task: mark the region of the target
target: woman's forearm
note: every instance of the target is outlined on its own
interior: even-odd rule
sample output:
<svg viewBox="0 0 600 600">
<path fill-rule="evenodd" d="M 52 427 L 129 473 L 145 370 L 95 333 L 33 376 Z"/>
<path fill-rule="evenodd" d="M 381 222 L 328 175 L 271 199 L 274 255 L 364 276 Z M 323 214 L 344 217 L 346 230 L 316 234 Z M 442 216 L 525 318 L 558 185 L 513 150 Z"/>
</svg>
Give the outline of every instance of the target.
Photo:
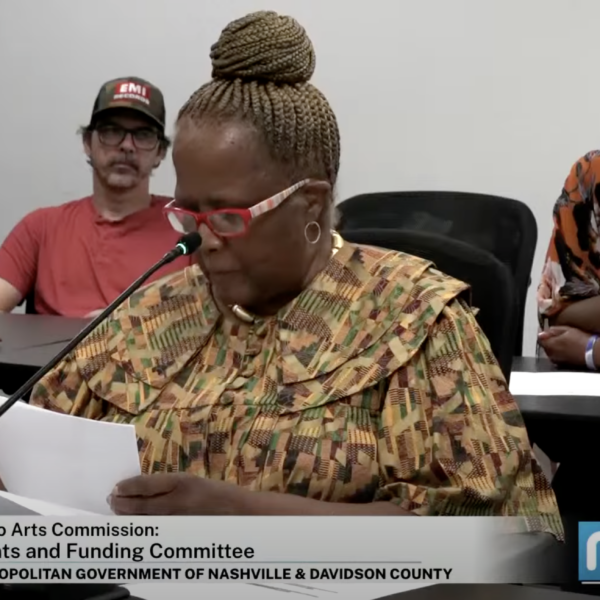
<svg viewBox="0 0 600 600">
<path fill-rule="evenodd" d="M 600 296 L 572 303 L 560 312 L 552 322 L 553 325 L 560 325 L 573 327 L 587 332 L 600 333 Z"/>
</svg>

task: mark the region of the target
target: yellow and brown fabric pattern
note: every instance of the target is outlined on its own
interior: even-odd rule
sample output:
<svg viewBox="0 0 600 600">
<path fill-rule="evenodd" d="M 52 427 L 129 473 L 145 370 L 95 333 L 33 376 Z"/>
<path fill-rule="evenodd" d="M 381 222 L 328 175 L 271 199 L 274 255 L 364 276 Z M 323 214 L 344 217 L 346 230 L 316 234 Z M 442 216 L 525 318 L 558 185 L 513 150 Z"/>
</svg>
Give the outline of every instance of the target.
<svg viewBox="0 0 600 600">
<path fill-rule="evenodd" d="M 141 290 L 35 389 L 31 402 L 47 408 L 94 419 L 135 424 L 143 472 L 185 471 L 203 477 L 229 481 L 252 489 L 295 494 L 332 502 L 391 501 L 418 515 L 519 515 L 532 517 L 532 527 L 562 534 L 553 492 L 532 455 L 523 421 L 488 344 L 463 296 L 468 286 L 436 271 L 424 260 L 394 252 L 345 243 L 326 268 L 296 300 L 273 317 L 246 326 L 223 319 L 212 300 L 205 276 L 194 266 Z"/>
</svg>

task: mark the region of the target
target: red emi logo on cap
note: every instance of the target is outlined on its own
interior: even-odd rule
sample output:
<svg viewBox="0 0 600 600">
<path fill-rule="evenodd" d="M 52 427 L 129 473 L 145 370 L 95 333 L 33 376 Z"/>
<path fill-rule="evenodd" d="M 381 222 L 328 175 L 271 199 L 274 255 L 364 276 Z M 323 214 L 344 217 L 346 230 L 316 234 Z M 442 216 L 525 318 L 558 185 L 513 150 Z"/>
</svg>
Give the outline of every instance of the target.
<svg viewBox="0 0 600 600">
<path fill-rule="evenodd" d="M 150 103 L 150 91 L 148 86 L 133 82 L 120 82 L 115 87 L 115 93 L 113 97 L 113 101 L 126 100 L 134 100 L 148 104 Z"/>
</svg>

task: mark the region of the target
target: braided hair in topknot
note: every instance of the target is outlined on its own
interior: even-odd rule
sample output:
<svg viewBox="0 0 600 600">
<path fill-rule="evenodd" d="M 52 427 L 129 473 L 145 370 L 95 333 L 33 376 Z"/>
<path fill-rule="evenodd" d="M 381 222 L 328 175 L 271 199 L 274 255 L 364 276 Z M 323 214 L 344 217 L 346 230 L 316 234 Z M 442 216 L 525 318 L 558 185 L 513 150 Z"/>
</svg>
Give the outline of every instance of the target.
<svg viewBox="0 0 600 600">
<path fill-rule="evenodd" d="M 322 93 L 309 83 L 315 68 L 315 53 L 311 42 L 302 26 L 292 18 L 269 11 L 259 11 L 228 24 L 211 50 L 212 80 L 198 89 L 180 110 L 178 121 L 186 118 L 199 123 L 209 119 L 221 119 L 234 118 L 251 123 L 262 137 L 272 157 L 290 172 L 290 176 L 323 178 L 334 185 L 338 174 L 340 158 L 340 139 L 337 121 L 331 107 Z"/>
</svg>

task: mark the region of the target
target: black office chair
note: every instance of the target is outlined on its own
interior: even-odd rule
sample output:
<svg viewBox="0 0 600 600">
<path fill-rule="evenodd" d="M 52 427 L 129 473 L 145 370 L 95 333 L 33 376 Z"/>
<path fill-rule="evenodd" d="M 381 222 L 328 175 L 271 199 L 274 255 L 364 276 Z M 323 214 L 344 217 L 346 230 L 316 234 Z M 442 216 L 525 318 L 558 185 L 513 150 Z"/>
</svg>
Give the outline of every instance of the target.
<svg viewBox="0 0 600 600">
<path fill-rule="evenodd" d="M 488 252 L 471 246 L 463 242 L 432 233 L 389 229 L 363 229 L 354 231 L 344 231 L 342 235 L 347 241 L 400 251 L 432 261 L 439 270 L 471 285 L 473 305 L 479 309 L 477 320 L 490 342 L 491 347 L 507 380 L 510 376 L 518 311 L 518 301 L 513 280 L 507 267 Z"/>
<path fill-rule="evenodd" d="M 519 307 L 513 356 L 522 356 L 523 340 L 524 312 L 528 288 L 531 283 L 531 272 L 537 241 L 537 225 L 534 215 L 527 205 L 520 201 L 489 195 L 444 191 L 363 193 L 338 204 L 338 212 L 341 218 L 339 229 L 342 234 L 349 230 L 376 228 L 388 228 L 427 232 L 447 236 L 487 251 L 508 266 L 514 278 Z"/>
<path fill-rule="evenodd" d="M 25 313 L 28 314 L 37 314 L 37 311 L 35 307 L 35 290 L 32 290 L 29 295 L 25 298 L 24 303 L 25 301 Z"/>
</svg>

